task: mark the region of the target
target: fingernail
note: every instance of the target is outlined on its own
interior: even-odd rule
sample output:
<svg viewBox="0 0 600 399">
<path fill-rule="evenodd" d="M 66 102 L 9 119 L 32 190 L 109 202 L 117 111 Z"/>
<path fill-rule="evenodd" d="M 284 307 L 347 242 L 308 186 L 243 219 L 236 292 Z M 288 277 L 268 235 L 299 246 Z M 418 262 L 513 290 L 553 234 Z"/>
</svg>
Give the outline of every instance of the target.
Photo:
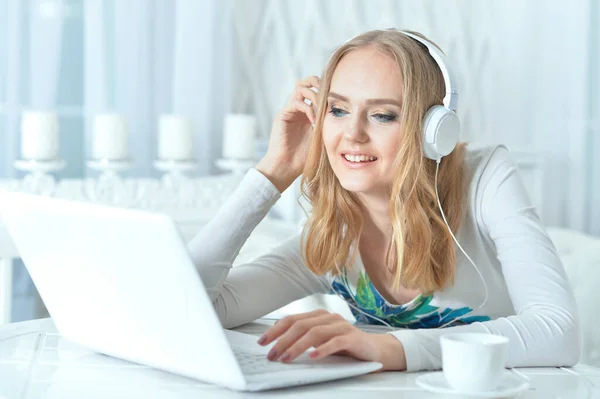
<svg viewBox="0 0 600 399">
<path fill-rule="evenodd" d="M 290 353 L 286 353 L 288 352 L 284 353 L 278 360 L 281 362 L 284 362 L 289 360 L 291 357 Z"/>
<path fill-rule="evenodd" d="M 267 357 L 267 359 L 272 361 L 273 360 L 277 357 L 277 351 L 273 348 L 268 352 Z"/>
<path fill-rule="evenodd" d="M 256 342 L 260 345 L 262 345 L 266 343 L 267 339 L 266 335 L 264 335 Z"/>
<path fill-rule="evenodd" d="M 319 353 L 317 352 L 319 351 L 316 350 L 312 351 L 309 355 L 309 357 L 313 358 L 317 357 Z"/>
</svg>

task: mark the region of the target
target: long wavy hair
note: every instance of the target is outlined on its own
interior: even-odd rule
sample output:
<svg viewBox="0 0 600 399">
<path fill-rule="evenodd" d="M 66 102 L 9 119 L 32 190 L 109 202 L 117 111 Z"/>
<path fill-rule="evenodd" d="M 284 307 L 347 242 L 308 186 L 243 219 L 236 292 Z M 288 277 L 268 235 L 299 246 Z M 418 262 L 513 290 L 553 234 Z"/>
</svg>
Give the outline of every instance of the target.
<svg viewBox="0 0 600 399">
<path fill-rule="evenodd" d="M 313 208 L 302 233 L 303 261 L 312 272 L 320 275 L 330 272 L 334 275 L 341 273 L 343 267 L 353 264 L 358 251 L 358 244 L 351 252 L 354 242 L 358 243 L 362 233 L 364 207 L 355 194 L 343 189 L 329 163 L 322 136 L 324 119 L 327 111 L 327 100 L 333 75 L 340 60 L 351 51 L 368 46 L 373 46 L 393 58 L 400 69 L 402 80 L 402 88 L 403 106 L 401 112 L 402 135 L 394 164 L 394 177 L 390 192 L 389 214 L 392 224 L 392 240 L 385 257 L 387 266 L 395 276 L 391 289 L 396 290 L 400 284 L 409 289 L 419 289 L 424 295 L 440 290 L 448 283 L 453 283 L 456 257 L 454 243 L 438 209 L 434 182 L 436 162 L 423 156 L 422 129 L 424 114 L 431 106 L 442 103 L 445 93 L 443 75 L 423 44 L 397 31 L 391 30 L 373 30 L 355 37 L 337 48 L 330 58 L 321 77 L 317 114 L 313 138 L 301 179 L 301 194 Z M 459 143 L 452 153 L 441 160 L 438 179 L 439 197 L 449 225 L 453 232 L 457 232 L 465 208 L 463 166 L 466 143 Z"/>
</svg>

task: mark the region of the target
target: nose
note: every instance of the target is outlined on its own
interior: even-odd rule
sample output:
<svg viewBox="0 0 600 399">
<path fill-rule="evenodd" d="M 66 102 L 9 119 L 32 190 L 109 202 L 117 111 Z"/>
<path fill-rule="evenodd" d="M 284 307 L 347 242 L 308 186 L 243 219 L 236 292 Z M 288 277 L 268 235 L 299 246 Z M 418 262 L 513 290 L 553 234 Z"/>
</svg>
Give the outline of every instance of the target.
<svg viewBox="0 0 600 399">
<path fill-rule="evenodd" d="M 364 143 L 368 140 L 368 136 L 362 119 L 358 114 L 354 114 L 356 115 L 349 119 L 345 128 L 344 134 L 344 138 L 349 141 Z"/>
</svg>

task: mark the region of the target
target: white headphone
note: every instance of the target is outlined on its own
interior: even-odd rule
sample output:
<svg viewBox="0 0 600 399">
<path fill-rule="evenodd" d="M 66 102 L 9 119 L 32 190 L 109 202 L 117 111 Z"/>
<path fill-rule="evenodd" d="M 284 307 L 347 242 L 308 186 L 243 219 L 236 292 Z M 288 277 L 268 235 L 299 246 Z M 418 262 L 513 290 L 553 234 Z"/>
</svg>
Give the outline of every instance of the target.
<svg viewBox="0 0 600 399">
<path fill-rule="evenodd" d="M 428 109 L 424 116 L 423 127 L 423 149 L 425 157 L 434 160 L 438 160 L 452 152 L 458 141 L 460 129 L 460 123 L 458 117 L 455 112 L 458 101 L 458 91 L 455 85 L 456 82 L 448 65 L 444 63 L 444 54 L 434 45 L 430 42 L 414 34 L 404 31 L 397 31 L 403 34 L 414 39 L 427 47 L 429 53 L 433 58 L 439 67 L 443 75 L 446 92 L 443 102 L 444 105 L 435 105 Z"/>
<path fill-rule="evenodd" d="M 458 242 L 447 221 L 439 197 L 437 181 L 440 161 L 442 157 L 451 153 L 457 144 L 460 130 L 460 122 L 455 112 L 458 101 L 458 92 L 451 70 L 444 61 L 445 55 L 432 43 L 414 34 L 404 31 L 398 31 L 403 34 L 416 40 L 427 47 L 428 51 L 438 65 L 443 75 L 446 93 L 442 105 L 433 105 L 425 114 L 423 124 L 423 146 L 424 156 L 437 162 L 435 177 L 435 189 L 437 202 L 443 219 L 455 243 L 476 270 L 485 288 L 485 300 L 479 305 L 480 309 L 487 303 L 489 291 L 485 280 L 480 270 Z M 475 310 L 471 309 L 463 318 Z M 442 325 L 444 326 L 453 322 Z"/>
</svg>

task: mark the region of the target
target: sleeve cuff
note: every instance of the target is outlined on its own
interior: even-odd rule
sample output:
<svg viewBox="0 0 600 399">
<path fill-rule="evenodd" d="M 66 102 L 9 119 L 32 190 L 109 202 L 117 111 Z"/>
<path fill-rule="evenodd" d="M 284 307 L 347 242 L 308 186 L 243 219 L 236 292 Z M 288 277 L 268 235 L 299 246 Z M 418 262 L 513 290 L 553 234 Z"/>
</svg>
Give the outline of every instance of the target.
<svg viewBox="0 0 600 399">
<path fill-rule="evenodd" d="M 415 336 L 414 331 L 406 329 L 394 331 L 387 333 L 394 335 L 402 344 L 406 358 L 407 372 L 413 372 L 420 371 L 422 368 L 421 360 L 418 347 L 419 345 Z"/>
<path fill-rule="evenodd" d="M 265 200 L 270 203 L 275 203 L 281 197 L 281 193 L 279 191 L 270 180 L 255 168 L 250 168 L 242 180 L 238 188 L 241 191 L 249 193 L 253 193 L 256 195 L 260 195 Z"/>
</svg>

